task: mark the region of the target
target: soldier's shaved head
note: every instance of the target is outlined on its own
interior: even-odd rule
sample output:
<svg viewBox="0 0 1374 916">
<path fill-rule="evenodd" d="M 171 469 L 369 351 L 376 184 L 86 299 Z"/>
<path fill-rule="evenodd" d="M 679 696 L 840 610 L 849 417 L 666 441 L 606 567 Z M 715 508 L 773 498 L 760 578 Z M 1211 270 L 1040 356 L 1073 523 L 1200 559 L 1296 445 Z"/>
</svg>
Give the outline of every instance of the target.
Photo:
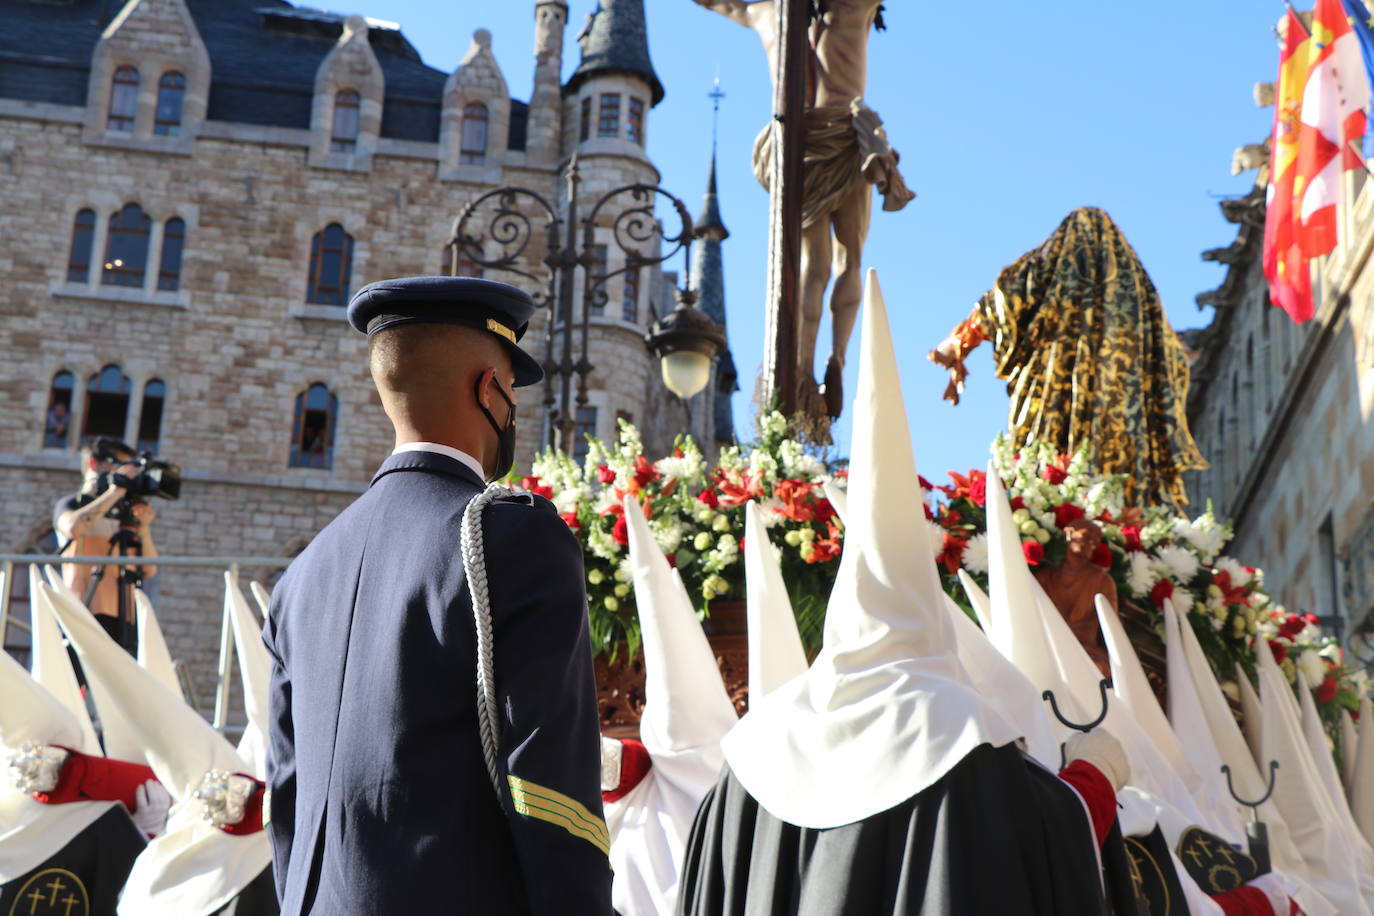
<svg viewBox="0 0 1374 916">
<path fill-rule="evenodd" d="M 467 450 L 481 460 L 487 449 L 483 440 L 489 438 L 486 421 L 481 418 L 474 390 L 488 369 L 494 369 L 494 381 L 508 396 L 512 396 L 513 371 L 510 356 L 498 338 L 488 332 L 462 325 L 437 323 L 412 323 L 390 327 L 374 334 L 369 341 L 369 368 L 387 414 L 397 428 L 398 441 L 423 441 L 454 442 L 454 435 L 471 441 Z M 504 405 L 496 415 L 505 417 Z"/>
</svg>

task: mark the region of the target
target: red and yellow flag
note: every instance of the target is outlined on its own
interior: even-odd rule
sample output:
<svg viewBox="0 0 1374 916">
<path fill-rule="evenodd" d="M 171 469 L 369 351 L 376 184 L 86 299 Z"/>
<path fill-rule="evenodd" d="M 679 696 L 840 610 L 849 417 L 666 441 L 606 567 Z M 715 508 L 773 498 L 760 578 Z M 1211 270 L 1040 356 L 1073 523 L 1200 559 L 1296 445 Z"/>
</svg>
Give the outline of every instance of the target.
<svg viewBox="0 0 1374 916">
<path fill-rule="evenodd" d="M 1263 257 L 1263 268 L 1270 285 L 1270 297 L 1273 304 L 1281 308 L 1297 323 L 1312 318 L 1313 304 L 1309 268 L 1299 242 L 1301 188 L 1297 187 L 1299 140 L 1303 99 L 1311 67 L 1310 54 L 1311 38 L 1291 6 L 1286 13 L 1281 41 L 1278 77 L 1275 86 L 1275 113 L 1270 161 Z"/>
<path fill-rule="evenodd" d="M 1316 0 L 1308 51 L 1310 63 L 1300 118 L 1298 156 L 1294 192 L 1300 199 L 1298 240 L 1304 256 L 1310 258 L 1330 253 L 1337 245 L 1337 215 L 1343 172 L 1365 165 L 1355 145 L 1365 132 L 1365 110 L 1370 98 L 1357 37 L 1351 28 L 1340 0 Z"/>
</svg>

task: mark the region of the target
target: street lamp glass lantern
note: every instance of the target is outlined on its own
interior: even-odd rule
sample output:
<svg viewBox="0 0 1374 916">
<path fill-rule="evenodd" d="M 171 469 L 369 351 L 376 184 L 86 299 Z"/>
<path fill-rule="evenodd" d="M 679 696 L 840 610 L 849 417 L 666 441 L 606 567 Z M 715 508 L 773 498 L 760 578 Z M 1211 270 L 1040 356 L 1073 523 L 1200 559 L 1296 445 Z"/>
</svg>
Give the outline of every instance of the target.
<svg viewBox="0 0 1374 916">
<path fill-rule="evenodd" d="M 711 358 L 704 353 L 693 350 L 683 349 L 664 354 L 660 360 L 662 377 L 666 387 L 680 398 L 689 399 L 702 391 L 709 381 L 711 366 Z"/>
</svg>

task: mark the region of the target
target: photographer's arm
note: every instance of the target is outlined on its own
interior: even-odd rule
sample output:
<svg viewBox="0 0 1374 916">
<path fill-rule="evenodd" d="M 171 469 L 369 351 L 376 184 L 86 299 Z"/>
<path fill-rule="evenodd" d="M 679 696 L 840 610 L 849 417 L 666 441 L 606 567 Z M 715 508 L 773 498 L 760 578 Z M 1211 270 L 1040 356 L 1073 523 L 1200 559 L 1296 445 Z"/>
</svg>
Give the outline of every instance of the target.
<svg viewBox="0 0 1374 916">
<path fill-rule="evenodd" d="M 139 523 L 138 535 L 141 543 L 142 556 L 146 559 L 153 559 L 159 556 L 152 534 L 151 524 L 156 516 L 156 512 L 151 504 L 142 503 L 134 506 L 133 511 L 135 517 Z M 157 574 L 157 566 L 145 564 L 142 567 L 142 578 L 147 579 L 154 578 Z"/>
<path fill-rule="evenodd" d="M 63 513 L 58 518 L 56 526 L 58 535 L 73 541 L 85 535 L 92 524 L 109 513 L 116 503 L 126 495 L 126 488 L 113 484 L 87 504 Z M 135 465 L 123 465 L 116 470 L 116 474 L 131 478 L 139 473 L 140 469 Z"/>
</svg>

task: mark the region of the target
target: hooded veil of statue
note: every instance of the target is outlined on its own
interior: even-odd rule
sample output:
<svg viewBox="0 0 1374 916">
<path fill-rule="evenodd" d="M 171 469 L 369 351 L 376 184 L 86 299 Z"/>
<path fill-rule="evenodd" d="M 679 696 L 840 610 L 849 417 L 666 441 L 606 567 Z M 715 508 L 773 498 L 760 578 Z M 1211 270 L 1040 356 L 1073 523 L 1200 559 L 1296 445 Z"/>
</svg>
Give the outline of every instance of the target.
<svg viewBox="0 0 1374 916">
<path fill-rule="evenodd" d="M 979 693 L 960 660 L 958 641 L 927 541 L 906 536 L 920 516 L 919 486 L 885 307 L 873 272 L 869 270 L 865 299 L 844 550 L 828 608 L 822 649 L 810 667 L 751 702 L 750 710 L 721 741 L 727 766 L 698 811 L 683 864 L 678 913 L 684 916 L 751 916 L 784 912 L 807 916 L 871 913 L 1011 913 L 1068 915 L 1105 912 L 1092 831 L 1081 799 L 1051 772 L 1025 755 L 1015 742 L 1025 731 Z"/>
<path fill-rule="evenodd" d="M 1208 467 L 1189 430 L 1185 411 L 1190 369 L 1182 343 L 1167 321 L 1156 288 L 1121 231 L 1103 210 L 1081 207 L 1071 212 L 1044 243 L 1002 270 L 993 288 L 983 295 L 968 318 L 931 355 L 932 360 L 950 369 L 953 379 L 945 397 L 957 403 L 964 375 L 963 358 L 984 339 L 992 342 L 997 375 L 1006 380 L 1010 398 L 1009 427 L 1017 448 L 1033 442 L 1048 442 L 1065 454 L 1091 444 L 1095 470 L 1103 474 L 1126 474 L 1126 504 L 1186 504 L 1182 473 Z"/>
</svg>

